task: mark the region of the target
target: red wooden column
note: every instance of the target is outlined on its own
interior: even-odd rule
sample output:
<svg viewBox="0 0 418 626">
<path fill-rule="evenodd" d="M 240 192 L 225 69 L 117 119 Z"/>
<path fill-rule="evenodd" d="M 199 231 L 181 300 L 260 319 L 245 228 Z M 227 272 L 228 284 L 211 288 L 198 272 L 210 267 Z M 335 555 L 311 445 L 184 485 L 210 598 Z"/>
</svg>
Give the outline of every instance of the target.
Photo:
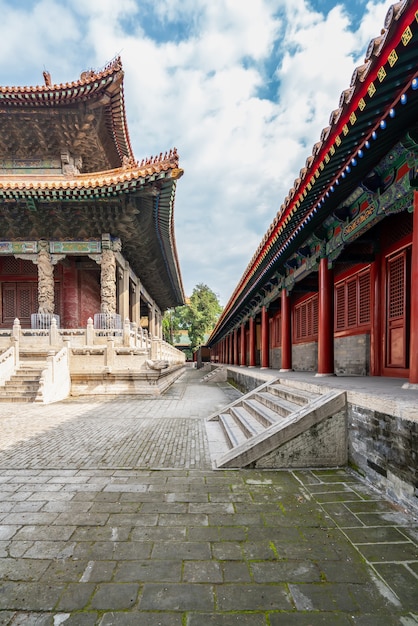
<svg viewBox="0 0 418 626">
<path fill-rule="evenodd" d="M 240 365 L 242 366 L 246 366 L 246 324 L 242 322 L 240 330 Z"/>
<path fill-rule="evenodd" d="M 334 322 L 333 299 L 333 271 L 328 268 L 328 258 L 325 257 L 320 259 L 319 272 L 319 310 L 318 333 L 318 370 L 317 375 L 334 375 Z"/>
<path fill-rule="evenodd" d="M 413 226 L 412 252 L 411 259 L 411 304 L 410 327 L 410 363 L 409 384 L 418 385 L 418 191 L 414 189 L 414 203 Z"/>
<path fill-rule="evenodd" d="M 238 351 L 238 330 L 234 328 L 233 337 L 233 362 L 234 366 L 239 364 Z"/>
<path fill-rule="evenodd" d="M 261 368 L 269 368 L 269 317 L 267 308 L 263 305 L 261 313 Z"/>
<path fill-rule="evenodd" d="M 229 364 L 233 364 L 233 333 L 230 333 L 229 336 L 229 353 L 228 362 Z"/>
<path fill-rule="evenodd" d="M 379 376 L 382 372 L 382 310 L 383 310 L 381 298 L 382 298 L 381 281 L 381 266 L 382 262 L 381 255 L 377 254 L 374 261 L 371 265 L 371 300 L 370 304 L 371 316 L 370 349 L 370 376 Z"/>
<path fill-rule="evenodd" d="M 249 322 L 249 367 L 256 367 L 256 338 L 255 325 L 255 321 L 254 317 L 250 317 Z"/>
<path fill-rule="evenodd" d="M 79 328 L 81 324 L 79 317 L 79 307 L 80 309 L 79 296 L 78 277 L 75 262 L 72 258 L 68 264 L 63 265 L 63 306 L 62 319 L 61 323 L 63 328 Z"/>
<path fill-rule="evenodd" d="M 290 371 L 292 368 L 292 352 L 291 329 L 291 314 L 290 297 L 285 288 L 281 293 L 281 352 L 282 358 L 281 367 L 281 371 Z"/>
</svg>

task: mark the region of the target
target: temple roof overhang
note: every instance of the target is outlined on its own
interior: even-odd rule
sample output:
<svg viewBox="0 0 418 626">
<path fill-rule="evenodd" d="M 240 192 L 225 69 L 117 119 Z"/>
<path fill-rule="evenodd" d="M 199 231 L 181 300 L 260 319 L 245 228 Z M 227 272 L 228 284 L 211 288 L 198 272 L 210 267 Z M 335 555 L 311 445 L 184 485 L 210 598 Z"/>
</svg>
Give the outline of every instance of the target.
<svg viewBox="0 0 418 626">
<path fill-rule="evenodd" d="M 46 239 L 52 241 L 101 239 L 104 233 L 121 240 L 123 254 L 148 293 L 162 310 L 184 304 L 184 295 L 174 235 L 174 206 L 176 182 L 182 174 L 176 150 L 137 162 L 134 157 L 129 138 L 125 113 L 122 64 L 120 58 L 116 58 L 101 70 L 83 72 L 76 82 L 54 85 L 48 73 L 44 71 L 45 85 L 30 87 L 0 87 L 0 239 L 7 241 Z"/>
<path fill-rule="evenodd" d="M 2 239 L 11 240 L 34 239 L 67 240 L 100 239 L 104 232 L 121 239 L 123 254 L 147 291 L 162 310 L 184 304 L 184 295 L 174 235 L 174 205 L 176 182 L 184 172 L 178 167 L 178 156 L 175 150 L 163 156 L 146 160 L 139 164 L 93 174 L 83 174 L 70 177 L 60 176 L 28 177 L 24 175 L 16 175 L 5 178 L 0 177 L 0 231 Z"/>
<path fill-rule="evenodd" d="M 64 151 L 68 151 L 75 157 L 81 160 L 83 172 L 106 170 L 121 166 L 124 160 L 133 161 L 133 154 L 126 123 L 123 84 L 123 72 L 121 60 L 118 56 L 100 71 L 90 70 L 82 73 L 78 81 L 62 84 L 53 84 L 48 73 L 44 72 L 45 84 L 38 86 L 24 86 L 0 87 L 0 153 L 3 159 L 24 160 L 30 155 L 44 159 L 49 156 L 54 157 Z"/>
<path fill-rule="evenodd" d="M 264 301 L 266 292 L 279 283 L 286 284 L 284 278 L 289 272 L 288 262 L 322 226 L 330 215 L 339 210 L 353 194 L 363 192 L 382 160 L 398 145 L 408 154 L 418 135 L 418 85 L 417 70 L 418 48 L 418 11 L 415 3 L 404 0 L 390 7 L 381 35 L 370 42 L 363 65 L 354 71 L 349 88 L 342 92 L 338 108 L 331 113 L 328 127 L 323 129 L 319 140 L 313 147 L 312 152 L 301 169 L 293 185 L 230 298 L 207 344 L 212 346 L 239 325 L 248 313 Z"/>
</svg>

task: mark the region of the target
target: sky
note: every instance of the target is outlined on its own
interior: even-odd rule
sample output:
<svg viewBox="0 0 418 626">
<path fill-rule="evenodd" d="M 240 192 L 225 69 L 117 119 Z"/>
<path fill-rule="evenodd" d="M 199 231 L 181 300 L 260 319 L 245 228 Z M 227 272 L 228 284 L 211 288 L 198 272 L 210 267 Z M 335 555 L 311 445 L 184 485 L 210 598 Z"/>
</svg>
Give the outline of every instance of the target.
<svg viewBox="0 0 418 626">
<path fill-rule="evenodd" d="M 330 112 L 338 107 L 341 92 L 349 86 L 354 68 L 362 64 L 370 40 L 379 35 L 391 2 L 378 0 L 309 0 L 0 0 L 2 35 L 0 39 L 0 85 L 43 85 L 42 71 L 49 70 L 54 84 L 74 81 L 87 69 L 99 70 L 120 54 L 125 72 L 125 103 L 130 139 L 137 160 L 177 148 L 184 173 L 177 186 L 174 215 L 177 252 L 186 296 L 190 296 L 196 284 L 204 283 L 213 290 L 224 307 L 322 132 L 329 123 Z"/>
</svg>

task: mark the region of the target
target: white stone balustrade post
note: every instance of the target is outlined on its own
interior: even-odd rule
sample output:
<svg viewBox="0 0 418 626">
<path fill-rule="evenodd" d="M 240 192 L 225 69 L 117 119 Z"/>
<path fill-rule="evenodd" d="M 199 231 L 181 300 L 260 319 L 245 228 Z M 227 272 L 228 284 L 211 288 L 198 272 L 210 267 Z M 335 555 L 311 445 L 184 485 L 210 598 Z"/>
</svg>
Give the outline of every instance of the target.
<svg viewBox="0 0 418 626">
<path fill-rule="evenodd" d="M 15 339 L 20 340 L 21 333 L 21 329 L 20 320 L 17 318 L 15 318 L 12 331 L 12 335 Z"/>
<path fill-rule="evenodd" d="M 59 336 L 56 319 L 52 316 L 51 320 L 49 336 L 50 341 L 50 345 L 57 345 L 59 342 Z"/>
<path fill-rule="evenodd" d="M 14 336 L 11 337 L 12 344 L 14 348 L 14 366 L 18 368 L 20 360 L 20 356 L 19 349 L 20 343 L 18 338 Z"/>
<path fill-rule="evenodd" d="M 151 360 L 156 360 L 159 358 L 158 353 L 158 340 L 151 338 L 151 345 L 150 356 Z"/>
<path fill-rule="evenodd" d="M 128 317 L 126 317 L 124 321 L 123 328 L 123 345 L 127 347 L 131 346 L 130 345 L 130 321 Z"/>
<path fill-rule="evenodd" d="M 93 320 L 90 316 L 87 321 L 86 336 L 86 345 L 90 346 L 94 344 L 94 337 L 95 333 L 94 332 Z"/>
<path fill-rule="evenodd" d="M 132 322 L 133 343 L 133 347 L 137 348 L 138 346 L 138 336 L 137 338 L 138 331 L 138 327 L 136 322 Z"/>
<path fill-rule="evenodd" d="M 108 338 L 105 356 L 106 361 L 105 364 L 106 367 L 108 372 L 111 372 L 113 367 L 114 367 L 115 358 L 115 354 L 114 341 L 112 338 Z"/>
</svg>

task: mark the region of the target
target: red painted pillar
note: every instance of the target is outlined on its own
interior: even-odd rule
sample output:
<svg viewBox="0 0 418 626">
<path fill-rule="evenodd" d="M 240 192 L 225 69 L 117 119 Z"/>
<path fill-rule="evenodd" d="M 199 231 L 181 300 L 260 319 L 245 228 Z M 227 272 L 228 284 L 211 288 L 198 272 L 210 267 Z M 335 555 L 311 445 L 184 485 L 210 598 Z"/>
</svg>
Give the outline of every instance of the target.
<svg viewBox="0 0 418 626">
<path fill-rule="evenodd" d="M 233 364 L 233 335 L 231 332 L 229 335 L 229 351 L 228 362 L 229 364 Z"/>
<path fill-rule="evenodd" d="M 334 322 L 333 299 L 333 271 L 328 269 L 328 259 L 325 257 L 320 259 L 319 272 L 319 316 L 318 339 L 318 375 L 330 375 L 334 374 Z"/>
<path fill-rule="evenodd" d="M 234 328 L 233 337 L 233 362 L 234 366 L 239 364 L 238 351 L 238 330 Z"/>
<path fill-rule="evenodd" d="M 249 322 L 249 367 L 256 367 L 256 342 L 255 321 L 254 317 L 250 317 Z"/>
<path fill-rule="evenodd" d="M 246 324 L 242 322 L 240 332 L 240 365 L 242 366 L 246 366 Z"/>
<path fill-rule="evenodd" d="M 370 376 L 379 376 L 382 372 L 382 310 L 383 310 L 381 298 L 382 298 L 381 285 L 381 255 L 377 254 L 374 261 L 371 265 L 371 300 L 370 304 L 371 312 L 370 352 Z"/>
<path fill-rule="evenodd" d="M 410 328 L 410 365 L 409 382 L 412 384 L 418 384 L 418 191 L 414 190 L 414 197 L 413 231 L 411 264 L 411 305 Z"/>
<path fill-rule="evenodd" d="M 281 353 L 282 357 L 281 361 L 281 371 L 290 371 L 292 368 L 292 351 L 291 328 L 291 314 L 290 297 L 285 288 L 281 293 Z"/>
<path fill-rule="evenodd" d="M 71 261 L 63 266 L 63 272 L 62 276 L 63 282 L 63 307 L 61 325 L 64 328 L 77 328 L 81 326 L 79 314 L 80 303 L 78 281 L 78 274 L 75 263 L 75 260 L 71 259 Z M 95 311 L 91 311 L 91 315 L 92 317 Z"/>
<path fill-rule="evenodd" d="M 261 313 L 261 368 L 269 368 L 269 319 L 268 312 L 267 308 L 263 305 Z"/>
</svg>

